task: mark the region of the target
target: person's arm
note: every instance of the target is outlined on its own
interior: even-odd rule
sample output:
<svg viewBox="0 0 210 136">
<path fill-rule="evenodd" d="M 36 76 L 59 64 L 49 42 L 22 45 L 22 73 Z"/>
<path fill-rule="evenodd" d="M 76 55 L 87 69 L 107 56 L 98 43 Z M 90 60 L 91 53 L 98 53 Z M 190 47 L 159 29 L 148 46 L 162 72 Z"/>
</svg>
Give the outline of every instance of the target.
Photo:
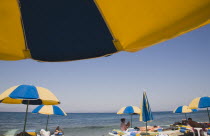
<svg viewBox="0 0 210 136">
<path fill-rule="evenodd" d="M 130 127 L 130 122 L 128 121 L 127 125 L 126 123 L 127 128 Z"/>
</svg>

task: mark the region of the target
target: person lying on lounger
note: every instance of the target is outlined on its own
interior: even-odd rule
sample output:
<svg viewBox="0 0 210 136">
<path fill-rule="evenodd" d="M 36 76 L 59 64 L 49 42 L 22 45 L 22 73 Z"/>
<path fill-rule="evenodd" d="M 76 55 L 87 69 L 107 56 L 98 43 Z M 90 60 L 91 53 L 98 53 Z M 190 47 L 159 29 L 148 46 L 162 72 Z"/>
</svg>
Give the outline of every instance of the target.
<svg viewBox="0 0 210 136">
<path fill-rule="evenodd" d="M 54 134 L 57 135 L 63 135 L 63 133 L 62 129 L 58 126 L 57 127 L 55 130 Z"/>
<path fill-rule="evenodd" d="M 147 131 L 157 131 L 159 127 L 160 128 L 162 127 L 159 126 L 147 126 Z M 146 127 L 139 127 L 140 131 L 146 131 Z"/>
<path fill-rule="evenodd" d="M 192 127 L 203 128 L 205 127 L 201 124 L 197 122 L 192 120 L 192 118 L 188 118 L 188 125 Z"/>
</svg>

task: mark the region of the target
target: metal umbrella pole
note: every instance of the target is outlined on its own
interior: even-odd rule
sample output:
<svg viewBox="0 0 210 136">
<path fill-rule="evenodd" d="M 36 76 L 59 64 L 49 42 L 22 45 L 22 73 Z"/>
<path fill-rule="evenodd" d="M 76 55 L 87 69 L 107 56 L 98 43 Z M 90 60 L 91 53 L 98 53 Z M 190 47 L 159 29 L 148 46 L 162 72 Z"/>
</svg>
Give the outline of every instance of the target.
<svg viewBox="0 0 210 136">
<path fill-rule="evenodd" d="M 29 100 L 27 102 L 26 112 L 25 117 L 24 127 L 23 131 L 24 133 L 26 129 L 26 125 L 28 112 Z"/>
<path fill-rule="evenodd" d="M 47 130 L 48 123 L 49 117 L 49 115 L 48 115 L 46 127 L 46 132 Z"/>
</svg>

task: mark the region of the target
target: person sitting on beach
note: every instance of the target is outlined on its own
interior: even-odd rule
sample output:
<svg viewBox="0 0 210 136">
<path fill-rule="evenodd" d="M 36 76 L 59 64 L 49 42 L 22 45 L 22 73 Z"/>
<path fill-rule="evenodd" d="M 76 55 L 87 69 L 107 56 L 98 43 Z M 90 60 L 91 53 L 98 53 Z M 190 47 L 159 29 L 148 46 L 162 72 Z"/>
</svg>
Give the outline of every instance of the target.
<svg viewBox="0 0 210 136">
<path fill-rule="evenodd" d="M 203 128 L 205 127 L 201 124 L 197 122 L 192 120 L 192 118 L 188 118 L 188 125 L 192 127 Z"/>
<path fill-rule="evenodd" d="M 130 122 L 127 122 L 127 125 L 125 122 L 125 118 L 123 118 L 121 119 L 121 123 L 120 127 L 122 131 L 126 131 L 130 125 Z"/>
<path fill-rule="evenodd" d="M 57 127 L 55 130 L 54 134 L 57 135 L 63 135 L 63 133 L 62 129 L 58 126 Z"/>
</svg>

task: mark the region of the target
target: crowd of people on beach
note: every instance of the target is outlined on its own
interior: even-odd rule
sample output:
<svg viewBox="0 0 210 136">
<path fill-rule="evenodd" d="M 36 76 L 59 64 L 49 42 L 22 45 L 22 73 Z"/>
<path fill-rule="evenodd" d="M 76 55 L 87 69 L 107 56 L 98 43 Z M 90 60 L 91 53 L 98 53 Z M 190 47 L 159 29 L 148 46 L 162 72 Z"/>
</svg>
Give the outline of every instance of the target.
<svg viewBox="0 0 210 136">
<path fill-rule="evenodd" d="M 187 119 L 183 120 L 181 121 L 183 122 L 177 122 L 173 125 L 184 125 L 194 128 L 202 128 L 204 130 L 208 128 L 209 126 L 210 128 L 210 124 L 208 123 L 199 123 L 193 120 L 191 119 L 193 118 L 189 118 L 186 120 Z M 141 131 L 146 131 L 147 128 L 147 131 L 155 132 L 156 131 L 162 127 L 158 126 L 148 126 L 146 127 L 135 127 L 135 129 L 137 129 Z M 121 131 L 125 131 L 130 127 L 130 123 L 129 120 L 126 124 L 125 118 L 122 118 L 121 121 L 120 127 Z"/>
</svg>

